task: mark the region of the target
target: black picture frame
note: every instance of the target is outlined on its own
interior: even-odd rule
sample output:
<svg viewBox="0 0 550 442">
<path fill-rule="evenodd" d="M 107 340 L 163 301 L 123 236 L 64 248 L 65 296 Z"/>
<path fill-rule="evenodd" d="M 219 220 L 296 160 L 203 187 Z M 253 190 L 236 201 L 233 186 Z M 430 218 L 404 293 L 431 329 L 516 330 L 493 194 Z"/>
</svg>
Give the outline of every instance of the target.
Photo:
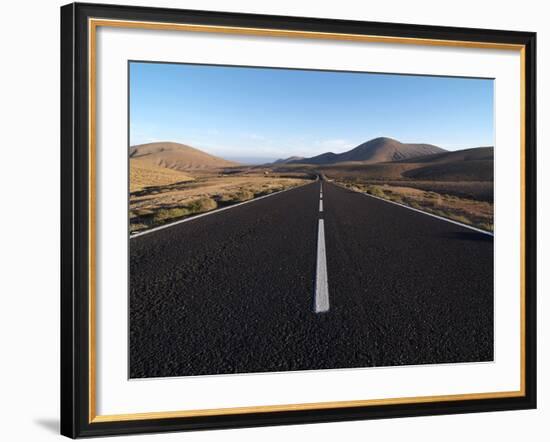
<svg viewBox="0 0 550 442">
<path fill-rule="evenodd" d="M 61 434 L 73 438 L 138 433 L 228 428 L 433 415 L 536 408 L 536 33 L 523 32 L 324 19 L 157 8 L 72 3 L 61 8 Z M 88 142 L 89 136 L 89 31 L 88 18 L 97 18 L 168 23 L 180 23 L 262 29 L 273 29 L 322 33 L 349 34 L 452 41 L 522 45 L 524 52 L 524 267 L 524 392 L 523 396 L 347 407 L 190 417 L 152 418 L 103 422 L 90 420 L 90 338 L 89 270 L 91 250 L 87 233 L 90 225 L 90 199 Z"/>
</svg>

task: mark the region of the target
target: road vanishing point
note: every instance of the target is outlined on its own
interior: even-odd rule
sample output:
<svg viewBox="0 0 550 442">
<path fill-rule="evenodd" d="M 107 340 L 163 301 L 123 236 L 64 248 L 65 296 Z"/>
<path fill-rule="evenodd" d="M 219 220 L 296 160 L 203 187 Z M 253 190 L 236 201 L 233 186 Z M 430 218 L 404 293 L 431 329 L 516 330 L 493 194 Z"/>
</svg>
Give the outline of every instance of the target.
<svg viewBox="0 0 550 442">
<path fill-rule="evenodd" d="M 138 236 L 130 239 L 129 364 L 131 378 L 201 375 L 488 361 L 493 360 L 493 236 L 488 234 L 338 186 L 328 181 L 318 180 L 309 184 Z"/>
</svg>

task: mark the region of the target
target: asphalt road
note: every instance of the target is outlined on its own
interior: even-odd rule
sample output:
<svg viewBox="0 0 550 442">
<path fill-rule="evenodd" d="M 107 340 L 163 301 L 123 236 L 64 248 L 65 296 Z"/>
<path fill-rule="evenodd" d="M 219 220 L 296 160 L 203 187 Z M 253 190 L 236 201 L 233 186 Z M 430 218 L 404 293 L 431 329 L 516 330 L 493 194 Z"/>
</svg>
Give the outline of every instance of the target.
<svg viewBox="0 0 550 442">
<path fill-rule="evenodd" d="M 135 378 L 235 373 L 485 361 L 493 360 L 493 237 L 323 182 L 319 181 L 311 184 L 148 234 L 130 239 L 130 377 Z M 324 240 L 323 254 L 318 243 L 322 235 Z M 323 222 L 324 235 L 319 234 L 320 218 Z M 320 185 L 324 188 L 320 213 Z"/>
</svg>

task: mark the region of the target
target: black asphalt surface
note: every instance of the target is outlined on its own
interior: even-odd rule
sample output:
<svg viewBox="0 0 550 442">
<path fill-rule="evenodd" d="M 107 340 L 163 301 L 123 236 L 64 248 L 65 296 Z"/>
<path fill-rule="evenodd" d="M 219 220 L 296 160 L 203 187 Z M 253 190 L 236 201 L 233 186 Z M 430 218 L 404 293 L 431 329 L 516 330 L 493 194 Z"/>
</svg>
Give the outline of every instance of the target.
<svg viewBox="0 0 550 442">
<path fill-rule="evenodd" d="M 493 361 L 493 237 L 323 182 L 324 212 L 319 213 L 319 181 L 308 185 L 141 236 L 130 240 L 130 378 L 402 365 L 486 361 Z M 327 313 L 314 313 L 314 298 L 318 219 L 324 218 L 330 309 Z"/>
</svg>

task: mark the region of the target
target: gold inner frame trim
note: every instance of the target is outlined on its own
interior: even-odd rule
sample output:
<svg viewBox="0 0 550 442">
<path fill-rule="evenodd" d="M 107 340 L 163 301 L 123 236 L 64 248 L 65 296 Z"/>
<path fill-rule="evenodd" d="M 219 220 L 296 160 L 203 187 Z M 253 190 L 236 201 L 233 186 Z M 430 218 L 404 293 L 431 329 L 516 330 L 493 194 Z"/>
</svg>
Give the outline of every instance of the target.
<svg viewBox="0 0 550 442">
<path fill-rule="evenodd" d="M 89 19 L 92 27 L 98 26 L 155 30 L 163 30 L 228 34 L 302 38 L 379 43 L 393 43 L 429 46 L 443 46 L 508 50 L 521 50 L 523 45 L 515 44 L 435 39 L 429 39 L 356 34 L 304 31 L 224 26 L 172 23 L 116 20 L 112 19 Z"/>
<path fill-rule="evenodd" d="M 89 50 L 88 60 L 89 66 L 89 147 L 89 288 L 89 408 L 88 419 L 90 423 L 210 416 L 233 415 L 252 413 L 265 413 L 286 411 L 313 410 L 402 404 L 523 397 L 526 391 L 525 368 L 525 296 L 525 147 L 525 102 L 526 98 L 525 81 L 525 45 L 515 44 L 385 36 L 286 30 L 172 23 L 146 22 L 90 18 L 88 22 Z M 203 409 L 104 415 L 96 415 L 96 286 L 95 282 L 96 268 L 96 217 L 96 86 L 96 31 L 99 26 L 107 27 L 196 32 L 226 34 L 317 39 L 379 43 L 505 50 L 518 51 L 520 55 L 520 155 L 521 181 L 520 186 L 521 200 L 520 291 L 520 389 L 516 391 L 492 392 L 410 397 L 273 405 L 250 406 L 229 408 Z"/>
</svg>

